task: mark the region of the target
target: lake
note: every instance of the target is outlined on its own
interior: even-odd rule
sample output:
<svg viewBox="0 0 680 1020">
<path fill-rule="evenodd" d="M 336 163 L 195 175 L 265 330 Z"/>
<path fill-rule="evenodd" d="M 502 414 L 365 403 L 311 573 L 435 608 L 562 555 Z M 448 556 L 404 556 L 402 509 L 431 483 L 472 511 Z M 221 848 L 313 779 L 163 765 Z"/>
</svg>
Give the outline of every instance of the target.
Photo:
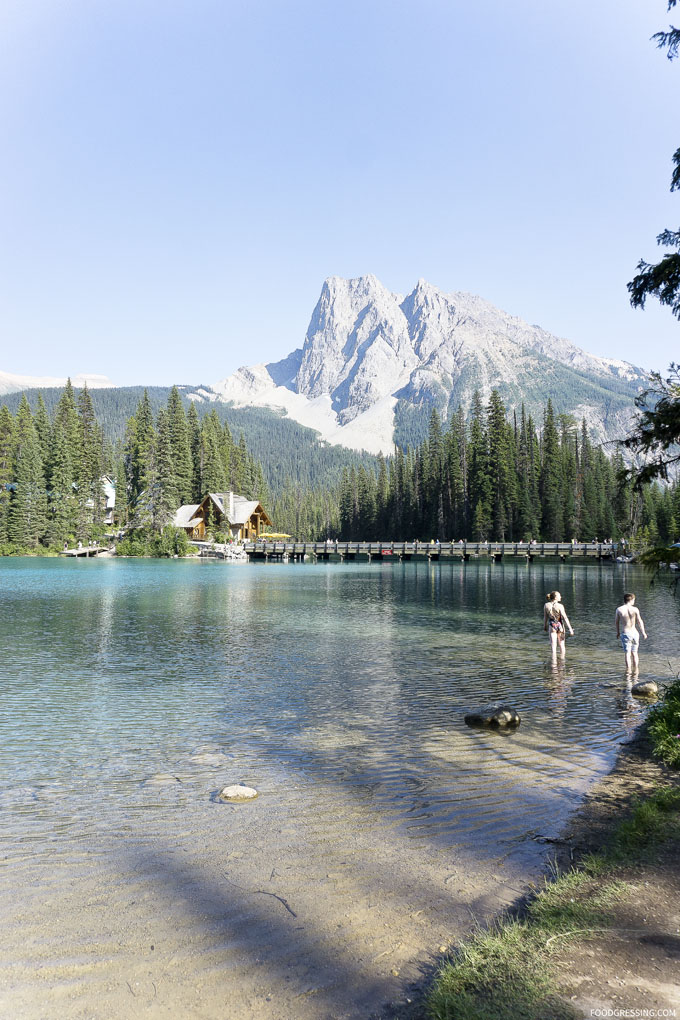
<svg viewBox="0 0 680 1020">
<path fill-rule="evenodd" d="M 14 1015 L 111 1018 L 143 1007 L 145 1016 L 313 1018 L 365 1017 L 401 995 L 438 948 L 471 927 L 471 915 L 490 916 L 541 873 L 548 839 L 557 837 L 586 790 L 610 768 L 620 743 L 631 735 L 646 710 L 630 696 L 612 620 L 624 590 L 634 590 L 651 639 L 641 644 L 641 677 L 666 680 L 680 668 L 680 612 L 664 581 L 652 586 L 639 568 L 606 564 L 227 564 L 207 561 L 45 560 L 0 559 L 1 785 L 4 830 L 2 854 L 3 985 Z M 567 664 L 552 665 L 541 621 L 545 592 L 558 587 L 576 634 L 567 644 Z M 519 709 L 523 725 L 512 735 L 472 730 L 463 725 L 464 712 L 499 699 Z M 237 806 L 216 802 L 217 790 L 238 781 L 257 788 L 257 801 Z"/>
</svg>

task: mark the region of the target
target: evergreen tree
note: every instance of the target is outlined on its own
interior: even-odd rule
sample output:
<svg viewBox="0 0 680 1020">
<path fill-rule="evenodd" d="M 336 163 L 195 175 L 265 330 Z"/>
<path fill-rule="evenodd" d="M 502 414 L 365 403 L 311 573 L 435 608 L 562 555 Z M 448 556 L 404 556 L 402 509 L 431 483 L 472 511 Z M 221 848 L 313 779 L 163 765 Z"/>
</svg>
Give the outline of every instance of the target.
<svg viewBox="0 0 680 1020">
<path fill-rule="evenodd" d="M 561 478 L 560 487 L 562 494 L 563 535 L 565 539 L 577 538 L 578 533 L 578 521 L 576 497 L 578 472 L 576 442 L 574 433 L 577 427 L 575 419 L 571 415 L 561 414 L 559 418 L 560 428 Z"/>
<path fill-rule="evenodd" d="M 375 483 L 362 464 L 359 468 L 357 479 L 357 517 L 354 537 L 371 541 L 377 537 L 376 530 L 376 510 Z"/>
<path fill-rule="evenodd" d="M 581 431 L 579 471 L 577 482 L 577 493 L 580 492 L 580 506 L 579 533 L 585 542 L 596 534 L 598 508 L 594 486 L 593 465 L 593 452 L 585 419 L 582 420 Z"/>
<path fill-rule="evenodd" d="M 634 496 L 632 482 L 626 475 L 625 466 L 621 452 L 617 451 L 612 460 L 612 471 L 616 481 L 613 506 L 615 521 L 615 531 L 617 537 L 626 537 L 631 533 L 632 525 L 631 513 Z"/>
<path fill-rule="evenodd" d="M 388 518 L 389 509 L 388 505 L 389 493 L 389 482 L 386 464 L 383 456 L 381 453 L 378 458 L 378 476 L 376 486 L 376 521 L 375 526 L 377 539 L 389 535 Z"/>
<path fill-rule="evenodd" d="M 10 502 L 8 518 L 8 535 L 10 542 L 19 547 L 35 548 L 45 535 L 47 522 L 47 503 L 40 443 L 28 402 L 24 394 L 16 418 L 13 471 L 15 488 Z"/>
<path fill-rule="evenodd" d="M 253 483 L 252 498 L 258 500 L 265 508 L 271 505 L 271 499 L 268 485 L 260 462 L 259 461 L 254 464 L 253 475 Z"/>
<path fill-rule="evenodd" d="M 78 518 L 78 505 L 76 495 L 73 465 L 71 459 L 71 446 L 68 440 L 68 435 L 57 418 L 53 424 L 51 441 L 50 456 L 51 471 L 49 481 L 47 537 L 48 545 L 61 546 L 68 538 L 76 533 Z"/>
<path fill-rule="evenodd" d="M 454 421 L 444 437 L 444 453 L 446 486 L 443 507 L 444 523 L 443 528 L 448 538 L 459 537 L 466 533 L 465 494 L 460 443 L 460 432 L 457 421 Z M 463 430 L 463 445 L 465 439 Z"/>
<path fill-rule="evenodd" d="M 201 498 L 211 492 L 216 493 L 226 491 L 228 487 L 224 471 L 224 463 L 221 450 L 222 444 L 222 428 L 214 408 L 211 413 L 204 418 L 201 428 L 200 459 L 201 482 L 200 486 Z M 234 486 L 230 486 L 235 491 L 240 491 Z"/>
<path fill-rule="evenodd" d="M 451 430 L 459 451 L 460 469 L 460 483 L 459 493 L 461 497 L 458 514 L 452 524 L 454 533 L 464 536 L 469 535 L 471 515 L 469 495 L 468 449 L 465 415 L 460 405 L 452 423 Z M 453 481 L 455 475 L 455 470 L 451 476 Z"/>
<path fill-rule="evenodd" d="M 489 537 L 492 525 L 491 490 L 491 483 L 487 437 L 484 425 L 484 411 L 479 392 L 475 391 L 473 395 L 471 414 L 470 437 L 468 447 L 468 481 L 469 497 L 472 514 L 472 538 L 478 541 L 486 541 Z"/>
<path fill-rule="evenodd" d="M 78 461 L 74 464 L 78 491 L 78 501 L 84 533 L 89 530 L 90 524 L 99 525 L 103 519 L 104 497 L 101 479 L 103 471 L 102 435 L 97 422 L 90 394 L 86 384 L 79 393 L 77 401 L 80 437 Z M 83 533 L 82 537 L 88 537 Z"/>
<path fill-rule="evenodd" d="M 63 434 L 68 447 L 69 458 L 74 472 L 74 481 L 78 463 L 80 458 L 80 424 L 75 395 L 69 377 L 57 406 L 52 425 L 53 430 L 58 428 Z"/>
<path fill-rule="evenodd" d="M 428 439 L 421 449 L 423 453 L 422 462 L 422 491 L 424 506 L 424 512 L 423 527 L 426 533 L 442 539 L 443 521 L 439 519 L 443 509 L 441 498 L 444 486 L 444 449 L 441 420 L 437 409 L 433 407 L 429 421 Z"/>
<path fill-rule="evenodd" d="M 530 541 L 540 534 L 540 519 L 538 489 L 539 469 L 538 444 L 531 418 L 527 420 L 524 405 L 522 403 L 520 425 L 518 430 L 516 463 L 517 467 L 517 489 L 518 495 L 516 517 L 516 537 L 522 541 Z"/>
<path fill-rule="evenodd" d="M 157 415 L 156 436 L 156 476 L 152 502 L 152 525 L 155 530 L 161 531 L 171 520 L 179 505 L 178 484 L 173 455 L 173 447 L 169 413 L 162 408 Z"/>
<path fill-rule="evenodd" d="M 241 432 L 238 446 L 236 449 L 236 459 L 238 475 L 238 485 L 235 480 L 234 491 L 249 498 L 253 488 L 253 480 L 252 463 L 247 449 L 243 432 Z"/>
<path fill-rule="evenodd" d="M 542 526 L 543 538 L 548 541 L 561 541 L 563 537 L 563 521 L 561 497 L 561 466 L 558 434 L 552 402 L 549 397 L 545 413 L 542 440 L 542 460 L 540 486 L 540 492 L 542 511 Z"/>
<path fill-rule="evenodd" d="M 156 440 L 152 409 L 146 388 L 134 415 L 128 422 L 126 449 L 131 504 L 136 505 L 143 493 L 147 492 L 155 482 L 156 472 L 155 454 Z"/>
<path fill-rule="evenodd" d="M 128 486 L 127 475 L 125 469 L 125 463 L 123 457 L 119 457 L 116 462 L 115 467 L 115 498 L 114 521 L 118 528 L 126 528 L 129 518 Z"/>
<path fill-rule="evenodd" d="M 193 471 L 192 454 L 190 442 L 190 428 L 187 420 L 179 391 L 174 385 L 168 399 L 167 412 L 169 439 L 170 443 L 174 493 L 173 499 L 177 501 L 177 506 L 190 503 L 193 491 Z"/>
<path fill-rule="evenodd" d="M 389 529 L 388 534 L 399 536 L 405 535 L 407 531 L 407 524 L 404 503 L 405 474 L 406 470 L 404 454 L 402 448 L 397 448 L 394 462 L 391 466 L 390 475 L 390 487 L 388 499 L 388 513 Z"/>
<path fill-rule="evenodd" d="M 8 524 L 10 497 L 10 486 L 13 480 L 14 422 L 13 418 L 7 407 L 3 405 L 0 409 L 0 545 L 8 542 Z"/>
<path fill-rule="evenodd" d="M 488 449 L 488 466 L 491 518 L 491 537 L 496 541 L 506 541 L 506 536 L 512 525 L 512 510 L 514 502 L 514 485 L 511 441 L 505 415 L 505 408 L 497 391 L 493 389 L 487 411 Z"/>
<path fill-rule="evenodd" d="M 34 414 L 34 422 L 40 445 L 41 456 L 46 478 L 49 474 L 49 463 L 51 432 L 51 426 L 49 418 L 42 394 L 38 392 L 36 403 L 36 408 Z"/>
<path fill-rule="evenodd" d="M 201 429 L 197 411 L 193 400 L 189 406 L 187 421 L 188 439 L 192 465 L 192 490 L 189 502 L 198 503 L 202 499 L 201 490 Z"/>
<path fill-rule="evenodd" d="M 676 317 L 680 319 L 680 231 L 666 229 L 657 236 L 657 244 L 676 250 L 667 252 L 658 264 L 649 264 L 641 259 L 637 267 L 638 273 L 628 285 L 631 303 L 635 307 L 644 308 L 647 297 L 651 295 L 657 298 L 662 305 L 668 306 Z M 669 61 L 675 59 L 680 49 L 680 29 L 671 25 L 668 32 L 659 31 L 653 37 L 659 49 L 666 49 Z M 680 191 L 680 147 L 674 153 L 672 159 L 674 167 L 671 177 L 670 192 Z M 667 11 L 675 7 L 678 0 L 668 0 Z"/>
</svg>

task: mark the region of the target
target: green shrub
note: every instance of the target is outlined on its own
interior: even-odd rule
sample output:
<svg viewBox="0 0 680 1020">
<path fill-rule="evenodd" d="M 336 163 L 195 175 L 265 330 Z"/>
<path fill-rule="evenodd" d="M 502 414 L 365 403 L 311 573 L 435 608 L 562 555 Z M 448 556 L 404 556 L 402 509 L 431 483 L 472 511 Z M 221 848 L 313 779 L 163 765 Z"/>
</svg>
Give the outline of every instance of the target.
<svg viewBox="0 0 680 1020">
<path fill-rule="evenodd" d="M 680 768 L 680 680 L 676 680 L 667 690 L 662 701 L 651 709 L 648 715 L 648 727 L 653 746 L 654 755 L 672 768 Z"/>
<path fill-rule="evenodd" d="M 54 547 L 47 547 L 39 545 L 28 547 L 24 547 L 8 542 L 6 543 L 0 543 L 0 557 L 5 556 L 23 556 L 46 557 L 53 557 L 59 555 L 61 549 Z"/>
<path fill-rule="evenodd" d="M 155 537 L 152 544 L 152 555 L 165 558 L 177 556 L 185 556 L 189 548 L 189 544 L 187 536 L 184 530 L 170 525 L 166 525 L 160 534 Z"/>
<path fill-rule="evenodd" d="M 117 543 L 116 548 L 117 555 L 138 557 L 152 555 L 152 549 L 150 539 L 151 537 L 145 529 L 133 529 L 128 532 L 125 538 Z"/>
<path fill-rule="evenodd" d="M 165 558 L 188 555 L 189 547 L 189 542 L 186 534 L 183 530 L 167 524 L 160 533 L 141 528 L 128 531 L 125 538 L 117 543 L 116 551 L 118 555 L 129 556 L 143 556 Z"/>
</svg>

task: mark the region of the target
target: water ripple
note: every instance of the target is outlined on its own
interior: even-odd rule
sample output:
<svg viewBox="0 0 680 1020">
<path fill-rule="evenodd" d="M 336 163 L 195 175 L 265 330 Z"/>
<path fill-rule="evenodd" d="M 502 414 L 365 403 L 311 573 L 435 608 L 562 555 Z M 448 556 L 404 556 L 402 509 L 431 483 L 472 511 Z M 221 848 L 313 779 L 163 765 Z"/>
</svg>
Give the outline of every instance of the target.
<svg viewBox="0 0 680 1020">
<path fill-rule="evenodd" d="M 246 568 L 178 562 L 4 560 L 0 565 L 0 678 L 3 683 L 0 803 L 12 821 L 11 841 L 49 844 L 66 831 L 99 833 L 114 825 L 159 832 L 176 827 L 178 814 L 222 780 L 249 778 L 291 789 L 297 780 L 318 787 L 343 806 L 349 794 L 370 809 L 368 824 L 402 826 L 409 837 L 443 845 L 508 840 L 526 830 L 528 811 L 534 828 L 555 828 L 593 780 L 609 768 L 619 743 L 641 722 L 645 709 L 631 697 L 622 674 L 623 657 L 614 639 L 613 613 L 623 587 L 621 572 L 610 566 L 389 565 Z M 677 606 L 661 588 L 650 589 L 644 576 L 627 567 L 626 586 L 635 585 L 651 639 L 641 650 L 645 676 L 667 679 L 680 632 Z M 544 592 L 558 584 L 576 630 L 565 664 L 550 664 L 541 618 Z M 522 727 L 511 735 L 466 729 L 461 720 L 466 710 L 491 701 L 511 701 L 523 715 Z"/>
</svg>

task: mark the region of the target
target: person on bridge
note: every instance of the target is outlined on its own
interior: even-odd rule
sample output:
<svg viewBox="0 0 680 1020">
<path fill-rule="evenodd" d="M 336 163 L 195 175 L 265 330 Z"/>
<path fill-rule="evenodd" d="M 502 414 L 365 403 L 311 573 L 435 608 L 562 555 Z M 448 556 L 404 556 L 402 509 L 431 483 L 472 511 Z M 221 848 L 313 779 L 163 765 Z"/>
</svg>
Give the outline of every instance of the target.
<svg viewBox="0 0 680 1020">
<path fill-rule="evenodd" d="M 565 627 L 569 629 L 570 636 L 574 636 L 574 632 L 562 603 L 560 591 L 553 591 L 546 596 L 547 601 L 544 606 L 544 631 L 548 631 L 551 644 L 552 658 L 554 662 L 557 657 L 557 649 L 559 644 L 561 659 L 566 658 L 566 640 Z"/>
<path fill-rule="evenodd" d="M 625 656 L 626 670 L 627 674 L 637 675 L 639 671 L 639 660 L 638 655 L 639 639 L 638 624 L 644 640 L 648 638 L 639 609 L 634 604 L 636 596 L 632 593 L 626 593 L 624 597 L 624 603 L 617 608 L 615 620 L 617 638 L 620 638 Z"/>
</svg>

